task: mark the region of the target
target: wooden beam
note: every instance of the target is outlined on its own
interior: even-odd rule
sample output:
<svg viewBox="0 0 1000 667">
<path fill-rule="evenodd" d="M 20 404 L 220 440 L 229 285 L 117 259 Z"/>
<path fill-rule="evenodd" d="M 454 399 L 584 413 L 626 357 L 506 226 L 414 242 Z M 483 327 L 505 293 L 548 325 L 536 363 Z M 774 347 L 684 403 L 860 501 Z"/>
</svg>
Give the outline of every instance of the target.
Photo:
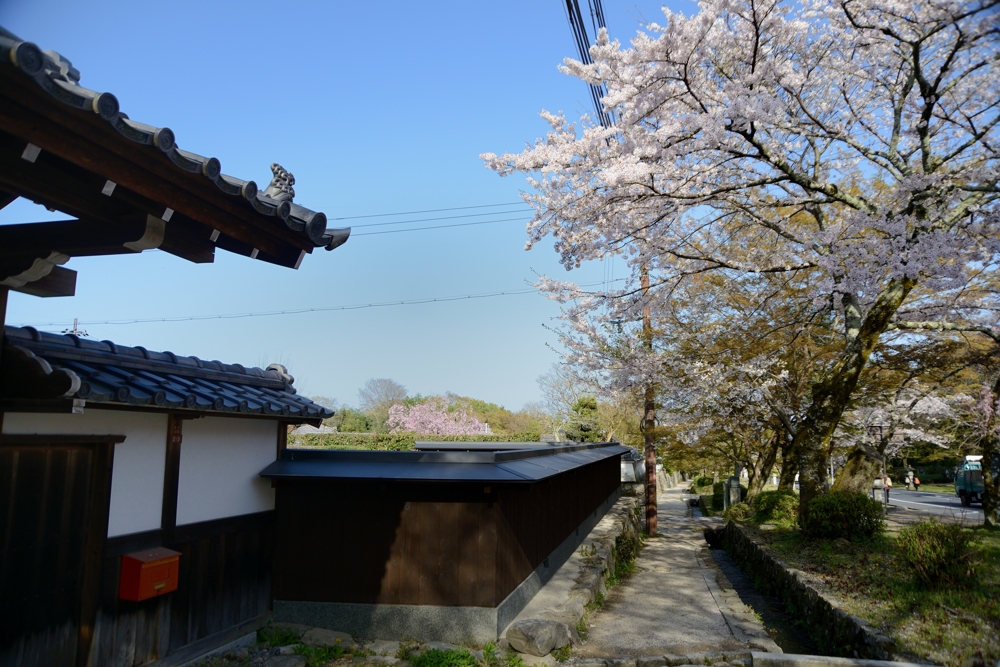
<svg viewBox="0 0 1000 667">
<path fill-rule="evenodd" d="M 135 253 L 135 249 L 126 247 L 126 244 L 137 242 L 147 234 L 148 222 L 136 216 L 125 216 L 116 223 L 90 218 L 48 222 L 0 225 L 0 258 L 9 255 L 36 254 L 41 251 L 55 251 L 74 257 L 112 254 Z"/>
<path fill-rule="evenodd" d="M 77 276 L 76 271 L 59 266 L 54 266 L 49 274 L 35 281 L 27 283 L 22 286 L 10 288 L 11 290 L 43 298 L 74 296 Z"/>
<path fill-rule="evenodd" d="M 168 415 L 166 453 L 161 518 L 161 527 L 163 544 L 171 543 L 176 528 L 180 459 L 183 429 L 183 418 L 179 415 L 172 413 Z"/>
<path fill-rule="evenodd" d="M 106 181 L 54 156 L 42 153 L 33 164 L 24 163 L 16 154 L 21 141 L 9 134 L 0 131 L 0 187 L 15 191 L 36 202 L 80 219 L 89 219 L 116 229 L 128 216 L 164 215 L 166 207 L 116 186 L 111 198 L 100 193 Z M 197 263 L 211 263 L 214 259 L 214 245 L 210 239 L 212 228 L 193 221 L 181 214 L 173 214 L 166 228 L 166 233 L 160 249 Z"/>
<path fill-rule="evenodd" d="M 50 97 L 12 68 L 2 68 L 0 72 L 0 127 L 24 140 L 65 159 L 91 172 L 173 209 L 191 218 L 280 258 L 289 257 L 288 266 L 294 266 L 300 250 L 311 250 L 313 246 L 305 237 L 287 228 L 279 218 L 263 216 L 235 197 L 222 193 L 208 178 L 179 170 L 165 155 L 154 147 L 138 144 L 123 137 L 95 115 L 69 108 Z"/>
</svg>

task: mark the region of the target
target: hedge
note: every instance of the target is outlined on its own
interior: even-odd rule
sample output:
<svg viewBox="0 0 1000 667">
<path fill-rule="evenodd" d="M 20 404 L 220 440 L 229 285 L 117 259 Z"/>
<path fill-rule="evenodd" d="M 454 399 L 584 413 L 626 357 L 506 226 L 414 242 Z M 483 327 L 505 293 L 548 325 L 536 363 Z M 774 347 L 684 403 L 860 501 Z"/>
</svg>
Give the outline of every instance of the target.
<svg viewBox="0 0 1000 667">
<path fill-rule="evenodd" d="M 540 433 L 521 433 L 459 436 L 449 435 L 402 433 L 334 433 L 295 435 L 288 435 L 288 447 L 303 447 L 327 449 L 404 451 L 413 449 L 416 441 L 479 442 L 539 442 Z"/>
</svg>

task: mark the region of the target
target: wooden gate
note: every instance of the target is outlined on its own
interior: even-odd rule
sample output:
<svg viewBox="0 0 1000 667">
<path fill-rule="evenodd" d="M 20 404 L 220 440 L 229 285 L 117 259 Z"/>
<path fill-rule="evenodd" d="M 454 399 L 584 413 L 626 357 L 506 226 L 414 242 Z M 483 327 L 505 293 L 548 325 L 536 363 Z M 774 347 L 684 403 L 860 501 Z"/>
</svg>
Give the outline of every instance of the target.
<svg viewBox="0 0 1000 667">
<path fill-rule="evenodd" d="M 99 594 L 103 549 L 106 540 L 114 443 L 124 441 L 124 436 L 6 436 L 0 436 L 0 619 L 0 667 L 84 667 L 89 652 Z"/>
</svg>

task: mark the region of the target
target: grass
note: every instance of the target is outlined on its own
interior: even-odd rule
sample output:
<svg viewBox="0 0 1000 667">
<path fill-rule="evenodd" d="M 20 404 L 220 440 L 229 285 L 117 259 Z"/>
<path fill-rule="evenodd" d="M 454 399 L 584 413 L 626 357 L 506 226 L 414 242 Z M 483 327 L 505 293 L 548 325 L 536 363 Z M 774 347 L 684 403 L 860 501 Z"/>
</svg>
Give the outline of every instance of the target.
<svg viewBox="0 0 1000 667">
<path fill-rule="evenodd" d="M 955 487 L 951 484 L 921 484 L 919 490 L 922 491 L 954 495 L 955 493 Z"/>
<path fill-rule="evenodd" d="M 891 636 L 901 652 L 916 660 L 926 660 L 955 667 L 970 659 L 984 659 L 987 665 L 993 665 L 1000 657 L 1000 532 L 974 528 L 981 541 L 981 563 L 974 578 L 965 585 L 928 589 L 918 582 L 913 572 L 900 558 L 895 533 L 891 532 L 867 542 L 809 540 L 793 527 L 757 533 L 775 555 L 792 567 L 808 572 L 821 581 L 822 587 L 834 595 L 848 612 L 862 618 Z"/>
</svg>

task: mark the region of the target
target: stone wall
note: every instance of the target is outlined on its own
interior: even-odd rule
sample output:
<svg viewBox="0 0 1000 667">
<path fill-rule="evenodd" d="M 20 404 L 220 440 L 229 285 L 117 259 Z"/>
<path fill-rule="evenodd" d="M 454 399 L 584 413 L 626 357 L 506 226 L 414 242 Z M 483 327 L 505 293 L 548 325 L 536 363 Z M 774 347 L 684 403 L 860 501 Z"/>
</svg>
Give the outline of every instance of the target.
<svg viewBox="0 0 1000 667">
<path fill-rule="evenodd" d="M 607 593 L 606 581 L 615 570 L 619 559 L 635 553 L 640 543 L 641 524 L 639 506 L 635 498 L 623 497 L 608 511 L 605 521 L 586 537 L 579 557 L 575 557 L 564 566 L 576 569 L 570 573 L 574 578 L 574 584 L 565 591 L 545 599 L 552 605 L 523 614 L 509 626 L 504 634 L 508 644 L 518 652 L 541 656 L 578 640 L 577 624 L 586 612 L 586 605 Z"/>
<path fill-rule="evenodd" d="M 894 643 L 889 637 L 863 620 L 850 614 L 838 606 L 836 602 L 826 597 L 811 584 L 806 574 L 782 563 L 754 538 L 746 528 L 730 520 L 723 529 L 716 529 L 713 535 L 705 534 L 712 545 L 722 544 L 733 559 L 756 583 L 762 592 L 776 596 L 792 607 L 822 651 L 833 656 L 887 660 L 896 659 Z"/>
</svg>

